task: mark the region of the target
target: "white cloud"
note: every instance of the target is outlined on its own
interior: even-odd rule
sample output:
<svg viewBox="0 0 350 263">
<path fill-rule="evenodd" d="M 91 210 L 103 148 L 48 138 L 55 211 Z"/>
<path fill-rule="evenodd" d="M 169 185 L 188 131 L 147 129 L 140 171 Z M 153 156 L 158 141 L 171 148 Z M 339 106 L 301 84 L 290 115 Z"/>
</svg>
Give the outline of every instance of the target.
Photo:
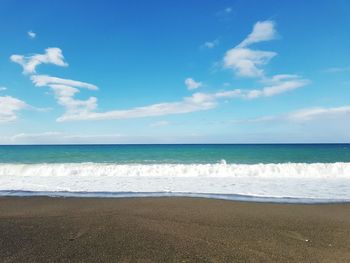
<svg viewBox="0 0 350 263">
<path fill-rule="evenodd" d="M 95 97 L 91 97 L 86 100 L 82 100 L 74 99 L 74 95 L 79 92 L 79 90 L 73 87 L 62 85 L 51 85 L 50 87 L 53 89 L 55 96 L 57 99 L 59 104 L 65 107 L 66 111 L 65 115 L 79 115 L 79 116 L 88 114 L 96 109 L 97 109 L 97 98 Z"/>
<path fill-rule="evenodd" d="M 35 86 L 41 87 L 46 86 L 52 88 L 58 103 L 64 107 L 66 111 L 57 121 L 95 120 L 118 119 L 137 118 L 155 116 L 160 116 L 172 114 L 178 114 L 191 112 L 209 109 L 215 107 L 217 103 L 215 94 L 196 93 L 177 102 L 170 102 L 153 104 L 148 106 L 141 107 L 137 107 L 127 110 L 115 110 L 104 112 L 96 112 L 97 108 L 97 98 L 91 97 L 86 100 L 79 100 L 74 98 L 76 94 L 80 92 L 78 88 L 84 88 L 92 90 L 96 90 L 98 89 L 95 85 L 79 81 L 54 77 L 46 75 L 32 75 L 31 78 Z M 191 79 L 190 78 L 187 82 L 192 89 L 200 87 L 202 84 Z M 26 65 L 24 65 L 25 71 L 28 72 L 32 72 L 35 70 L 35 66 L 28 70 Z M 35 55 L 27 59 L 30 63 L 34 57 L 43 55 Z M 62 57 L 63 58 L 60 48 L 59 50 Z M 44 59 L 38 59 L 41 61 Z M 33 64 L 38 65 L 38 63 Z"/>
<path fill-rule="evenodd" d="M 269 51 L 265 51 L 255 50 L 248 48 L 249 45 L 260 42 L 274 39 L 276 35 L 275 24 L 271 21 L 261 21 L 263 22 L 258 22 L 254 25 L 253 30 L 240 44 L 229 50 L 226 53 L 223 60 L 223 64 L 225 68 L 232 69 L 238 76 L 247 77 L 264 77 L 264 72 L 261 67 L 269 62 L 277 53 Z"/>
<path fill-rule="evenodd" d="M 211 41 L 209 41 L 205 42 L 202 46 L 201 44 L 201 48 L 211 49 L 215 47 L 219 44 L 219 40 L 215 39 L 217 40 Z"/>
<path fill-rule="evenodd" d="M 44 54 L 37 54 L 30 56 L 26 57 L 22 55 L 11 55 L 10 59 L 14 62 L 20 64 L 23 68 L 23 73 L 27 74 L 31 74 L 36 73 L 36 67 L 41 64 L 53 64 L 59 66 L 68 66 L 68 65 L 65 61 L 64 63 L 64 58 L 61 49 L 57 48 L 47 48 Z"/>
<path fill-rule="evenodd" d="M 78 87 L 84 88 L 92 90 L 98 90 L 98 87 L 92 84 L 86 83 L 84 82 L 67 79 L 59 78 L 46 75 L 34 75 L 30 77 L 32 78 L 31 79 L 35 85 L 40 87 L 44 86 L 57 85 L 62 85 Z"/>
<path fill-rule="evenodd" d="M 234 11 L 232 7 L 227 7 L 223 9 L 218 11 L 215 15 L 219 18 L 219 20 L 226 22 L 229 21 L 234 12 Z"/>
<path fill-rule="evenodd" d="M 30 140 L 34 139 L 35 140 L 39 138 L 40 139 L 51 138 L 55 136 L 62 136 L 63 134 L 59 132 L 46 132 L 42 133 L 21 133 L 13 135 L 8 138 L 9 139 L 14 142 L 16 142 L 26 140 Z"/>
<path fill-rule="evenodd" d="M 350 116 L 350 106 L 341 106 L 343 107 L 338 107 L 324 108 L 320 107 L 314 108 L 310 108 L 297 111 L 287 114 L 286 117 L 287 120 L 301 122 L 308 121 L 319 118 L 334 117 L 345 114 Z"/>
<path fill-rule="evenodd" d="M 197 89 L 198 88 L 202 87 L 203 84 L 201 82 L 197 82 L 192 78 L 186 78 L 185 80 L 185 84 L 189 90 Z"/>
<path fill-rule="evenodd" d="M 346 72 L 350 72 L 350 66 L 346 66 L 348 67 L 334 67 L 326 69 L 325 72 L 330 73 Z"/>
<path fill-rule="evenodd" d="M 350 106 L 342 106 L 340 107 L 331 107 L 327 108 L 323 107 L 316 107 L 303 109 L 291 112 L 285 114 L 277 115 L 264 116 L 256 118 L 243 120 L 235 120 L 234 123 L 244 123 L 251 122 L 251 123 L 270 122 L 275 121 L 303 123 L 312 121 L 321 120 L 321 121 L 326 119 L 328 120 L 335 119 L 341 117 L 345 117 L 347 120 L 350 116 Z"/>
<path fill-rule="evenodd" d="M 204 93 L 198 92 L 189 97 L 185 97 L 178 101 L 157 103 L 146 106 L 122 110 L 114 110 L 102 112 L 98 111 L 97 97 L 90 97 L 85 100 L 76 99 L 75 96 L 80 92 L 79 88 L 83 88 L 91 90 L 98 90 L 97 86 L 89 83 L 68 79 L 59 78 L 46 75 L 33 75 L 30 77 L 35 86 L 41 87 L 46 86 L 53 91 L 58 103 L 65 108 L 65 113 L 56 121 L 111 120 L 149 117 L 154 116 L 162 116 L 174 114 L 181 114 L 211 109 L 216 107 L 221 99 L 236 98 L 253 98 L 273 96 L 277 94 L 301 87 L 307 84 L 307 80 L 295 75 L 276 75 L 271 78 L 263 76 L 262 81 L 269 84 L 269 86 L 256 90 L 235 89 L 210 93 Z M 23 60 L 24 72 L 35 72 L 35 67 L 42 63 L 49 63 L 58 64 L 63 63 L 63 56 L 61 50 L 56 47 L 56 51 L 52 53 L 48 48 L 45 55 L 36 55 L 24 58 L 24 56 L 10 57 L 14 60 Z M 255 51 L 244 48 L 237 49 L 238 50 L 247 50 L 249 55 L 242 55 L 249 58 L 247 60 L 253 63 L 250 69 L 243 74 L 248 74 L 249 70 L 257 74 L 258 70 L 255 65 L 264 64 L 268 57 L 274 56 L 274 52 Z M 193 78 L 186 78 L 185 83 L 190 90 L 196 89 L 204 85 L 200 82 L 196 82 Z M 239 70 L 243 72 L 243 67 L 238 65 Z M 42 58 L 50 55 L 54 55 L 50 58 Z M 268 37 L 260 37 L 260 39 L 265 39 Z M 244 61 L 241 56 L 240 61 Z M 252 34 L 256 37 L 257 33 Z"/>
<path fill-rule="evenodd" d="M 36 37 L 36 33 L 30 30 L 30 31 L 27 32 L 27 34 L 30 39 L 34 39 Z"/>
<path fill-rule="evenodd" d="M 18 116 L 17 115 L 19 111 L 29 106 L 24 102 L 16 98 L 9 96 L 0 96 L 0 123 L 3 122 L 7 122 L 16 120 Z"/>
<path fill-rule="evenodd" d="M 67 134 L 62 132 L 48 131 L 50 132 L 34 133 L 21 133 L 10 136 L 0 136 L 0 144 L 73 144 L 96 143 L 100 144 L 103 143 L 114 143 L 123 142 L 124 135 L 116 134 L 111 134 L 89 135 L 81 135 Z"/>
<path fill-rule="evenodd" d="M 245 95 L 246 98 L 250 99 L 254 99 L 260 97 L 268 97 L 272 96 L 289 91 L 300 88 L 308 84 L 310 82 L 309 81 L 300 77 L 296 75 L 275 75 L 269 80 L 264 80 L 271 83 L 271 85 L 258 90 L 252 90 L 248 91 Z"/>
<path fill-rule="evenodd" d="M 0 91 L 4 91 L 8 89 L 7 88 L 3 86 L 0 86 Z"/>
<path fill-rule="evenodd" d="M 232 14 L 233 10 L 233 8 L 231 7 L 227 7 L 223 9 L 218 11 L 217 13 L 216 11 L 216 16 L 225 20 L 225 19 L 229 19 L 227 18 Z"/>
<path fill-rule="evenodd" d="M 76 94 L 80 92 L 77 87 L 97 90 L 96 86 L 88 83 L 66 79 L 58 78 L 45 75 L 34 75 L 30 77 L 36 86 L 47 86 L 52 89 L 59 104 L 63 106 L 67 111 L 60 118 L 59 116 L 58 121 L 101 120 L 140 118 L 155 116 L 162 116 L 176 114 L 181 114 L 211 109 L 216 107 L 220 99 L 235 98 L 256 98 L 264 96 L 271 96 L 306 85 L 306 81 L 297 76 L 289 75 L 280 75 L 272 77 L 269 81 L 276 84 L 266 87 L 261 90 L 246 90 L 236 89 L 224 91 L 220 91 L 215 93 L 202 93 L 198 92 L 189 97 L 186 97 L 179 101 L 173 102 L 164 102 L 141 107 L 137 107 L 125 110 L 116 110 L 101 112 L 97 112 L 97 98 L 91 97 L 86 100 L 78 100 L 74 98 Z M 191 81 L 190 85 L 195 85 Z"/>
<path fill-rule="evenodd" d="M 218 92 L 213 95 L 214 97 L 219 99 L 222 98 L 238 98 L 244 96 L 244 91 L 240 89 L 232 89 L 234 90 L 222 91 Z"/>
<path fill-rule="evenodd" d="M 268 78 L 267 77 L 262 79 L 261 81 L 265 83 L 276 84 L 276 83 L 280 83 L 282 81 L 298 78 L 300 78 L 300 76 L 299 75 L 291 74 L 278 74 Z"/>
<path fill-rule="evenodd" d="M 297 75 L 288 75 L 276 75 L 269 79 L 264 79 L 264 82 L 267 82 L 271 86 L 266 86 L 260 89 L 249 90 L 247 89 L 236 89 L 225 91 L 218 92 L 214 94 L 214 97 L 218 99 L 221 98 L 233 98 L 252 99 L 256 99 L 262 97 L 269 97 L 277 95 L 286 92 L 303 87 L 309 83 L 310 80 L 304 79 Z"/>
<path fill-rule="evenodd" d="M 211 48 L 215 47 L 215 43 L 213 42 L 206 42 L 202 45 L 207 48 Z"/>
<path fill-rule="evenodd" d="M 186 97 L 179 101 L 175 102 L 169 102 L 153 104 L 148 106 L 140 107 L 124 110 L 115 110 L 104 112 L 97 112 L 97 98 L 91 97 L 86 100 L 78 100 L 73 97 L 80 91 L 76 87 L 83 87 L 92 89 L 96 89 L 97 87 L 91 84 L 77 81 L 69 80 L 42 75 L 35 75 L 30 77 L 36 86 L 47 86 L 52 89 L 59 104 L 63 106 L 67 111 L 57 121 L 94 120 L 121 119 L 138 118 L 154 116 L 162 116 L 174 114 L 180 114 L 206 110 L 216 107 L 219 99 L 226 98 L 239 97 L 242 91 L 238 90 L 226 91 L 214 93 L 194 93 L 191 97 Z"/>
<path fill-rule="evenodd" d="M 276 38 L 277 33 L 275 29 L 275 23 L 272 21 L 266 20 L 268 21 L 263 21 L 261 22 L 259 21 L 254 25 L 253 30 L 248 36 L 248 37 L 241 42 L 237 47 L 241 48 L 246 47 L 254 43 L 256 43 L 264 41 L 268 41 L 273 39 Z"/>
<path fill-rule="evenodd" d="M 223 59 L 223 63 L 225 68 L 233 69 L 236 75 L 246 77 L 259 77 L 261 82 L 262 82 L 268 85 L 261 89 L 247 90 L 242 90 L 241 98 L 253 99 L 261 97 L 269 97 L 305 86 L 310 82 L 298 75 L 284 74 L 278 74 L 271 77 L 266 77 L 262 66 L 268 63 L 277 53 L 269 51 L 254 50 L 248 47 L 249 45 L 260 42 L 275 39 L 277 34 L 275 28 L 275 23 L 272 21 L 262 21 L 255 24 L 251 33 L 237 46 L 227 51 Z"/>
<path fill-rule="evenodd" d="M 75 113 L 67 112 L 57 120 L 60 121 L 66 121 L 89 120 L 125 119 L 136 118 L 148 117 L 155 116 L 162 116 L 174 114 L 180 114 L 193 112 L 197 111 L 206 110 L 214 108 L 217 104 L 214 96 L 210 94 L 199 93 L 195 93 L 190 97 L 185 97 L 182 101 L 174 102 L 170 102 L 154 104 L 147 106 L 142 107 L 138 107 L 127 110 L 116 110 L 104 112 L 83 111 Z"/>
<path fill-rule="evenodd" d="M 276 38 L 277 33 L 275 29 L 275 23 L 272 21 L 266 20 L 268 21 L 257 22 L 254 26 L 252 32 L 237 46 L 227 51 L 223 59 L 223 64 L 225 68 L 232 69 L 237 76 L 248 77 L 258 77 L 266 86 L 260 89 L 248 90 L 242 90 L 241 97 L 248 99 L 253 99 L 261 97 L 268 97 L 303 87 L 309 83 L 310 81 L 301 77 L 301 76 L 289 74 L 278 74 L 271 77 L 267 77 L 262 67 L 268 63 L 271 59 L 277 55 L 277 53 L 269 51 L 254 50 L 248 47 L 255 43 L 271 40 Z"/>
<path fill-rule="evenodd" d="M 126 110 L 116 110 L 104 112 L 85 111 L 77 112 L 67 112 L 57 120 L 59 121 L 67 121 L 90 120 L 92 121 L 97 120 L 102 120 L 139 118 L 157 116 L 163 116 L 177 114 L 182 114 L 212 109 L 218 106 L 219 99 L 241 97 L 242 91 L 238 89 L 235 90 L 225 91 L 213 93 L 194 93 L 192 96 L 183 98 L 181 101 L 160 103 L 142 107 L 137 107 Z"/>
<path fill-rule="evenodd" d="M 137 118 L 153 116 L 160 116 L 172 114 L 179 114 L 209 109 L 216 106 L 216 98 L 215 94 L 196 93 L 189 97 L 184 98 L 182 101 L 165 103 L 160 103 L 142 107 L 138 107 L 127 110 L 118 110 L 103 112 L 96 112 L 97 106 L 97 98 L 91 97 L 86 100 L 78 100 L 73 97 L 80 91 L 77 87 L 97 90 L 96 86 L 88 83 L 72 80 L 53 77 L 46 75 L 32 75 L 31 79 L 35 85 L 40 87 L 47 86 L 52 89 L 59 104 L 63 106 L 67 111 L 57 121 L 95 120 L 118 119 Z"/>
<path fill-rule="evenodd" d="M 277 55 L 275 52 L 253 50 L 246 48 L 238 48 L 236 47 L 226 52 L 224 59 L 224 67 L 226 68 L 233 69 L 238 76 L 247 77 L 261 77 L 264 75 L 264 71 L 259 67 L 266 64 L 270 61 L 270 59 Z"/>
<path fill-rule="evenodd" d="M 48 76 L 49 75 L 34 75 L 30 77 L 35 86 L 41 87 L 46 86 L 50 87 L 52 89 L 59 104 L 63 106 L 66 110 L 65 115 L 70 116 L 84 116 L 88 115 L 93 111 L 97 109 L 97 98 L 91 97 L 86 100 L 79 100 L 74 98 L 75 95 L 81 91 L 77 87 L 81 88 L 85 88 L 91 90 L 95 90 L 99 89 L 95 85 L 79 81 Z"/>
<path fill-rule="evenodd" d="M 221 10 L 216 13 L 217 16 L 222 17 L 230 15 L 233 11 L 233 8 L 231 7 L 227 7 Z"/>
<path fill-rule="evenodd" d="M 21 133 L 8 136 L 0 136 L 0 144 L 7 145 L 20 144 L 29 145 L 36 144 L 34 145 L 43 144 L 107 144 L 129 144 L 160 143 L 164 144 L 165 143 L 204 143 L 208 141 L 208 138 L 192 134 L 184 135 L 178 135 L 174 136 L 170 135 L 165 137 L 160 136 L 138 135 L 125 135 L 116 133 L 114 134 L 71 134 L 63 132 L 49 131 L 50 132 L 26 133 Z"/>
</svg>

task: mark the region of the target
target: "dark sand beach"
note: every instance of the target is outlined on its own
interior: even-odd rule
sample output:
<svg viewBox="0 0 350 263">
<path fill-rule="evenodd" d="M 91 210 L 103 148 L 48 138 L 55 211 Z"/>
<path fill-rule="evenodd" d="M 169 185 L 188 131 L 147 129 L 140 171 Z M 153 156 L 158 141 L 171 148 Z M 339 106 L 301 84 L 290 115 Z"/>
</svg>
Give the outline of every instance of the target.
<svg viewBox="0 0 350 263">
<path fill-rule="evenodd" d="M 270 204 L 190 198 L 140 198 L 118 199 L 22 197 L 0 198 L 0 262 L 350 262 L 350 204 L 311 205 Z"/>
</svg>

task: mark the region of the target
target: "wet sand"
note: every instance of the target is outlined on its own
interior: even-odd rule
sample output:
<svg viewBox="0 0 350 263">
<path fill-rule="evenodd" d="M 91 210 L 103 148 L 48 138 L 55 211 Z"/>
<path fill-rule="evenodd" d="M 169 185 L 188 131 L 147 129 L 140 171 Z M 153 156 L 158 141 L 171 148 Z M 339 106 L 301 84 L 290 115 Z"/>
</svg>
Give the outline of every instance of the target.
<svg viewBox="0 0 350 263">
<path fill-rule="evenodd" d="M 7 262 L 220 262 L 350 262 L 350 204 L 308 205 L 274 204 L 241 202 L 194 198 L 136 198 L 114 199 L 81 198 L 11 197 L 0 199 L 0 262 Z"/>
</svg>

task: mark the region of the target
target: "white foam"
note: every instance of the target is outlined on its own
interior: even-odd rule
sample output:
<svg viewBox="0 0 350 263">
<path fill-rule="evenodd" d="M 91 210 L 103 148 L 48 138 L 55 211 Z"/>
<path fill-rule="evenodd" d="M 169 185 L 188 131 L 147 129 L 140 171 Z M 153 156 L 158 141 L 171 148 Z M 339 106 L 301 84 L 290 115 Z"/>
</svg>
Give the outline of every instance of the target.
<svg viewBox="0 0 350 263">
<path fill-rule="evenodd" d="M 57 191 L 80 192 L 158 192 L 191 193 L 232 194 L 273 197 L 316 198 L 341 200 L 350 199 L 350 163 L 314 163 L 310 164 L 300 163 L 266 164 L 228 164 L 222 162 L 218 164 L 154 164 L 150 165 L 136 164 L 72 163 L 56 164 L 0 164 L 0 191 L 32 191 L 43 192 L 48 191 L 53 192 Z"/>
</svg>

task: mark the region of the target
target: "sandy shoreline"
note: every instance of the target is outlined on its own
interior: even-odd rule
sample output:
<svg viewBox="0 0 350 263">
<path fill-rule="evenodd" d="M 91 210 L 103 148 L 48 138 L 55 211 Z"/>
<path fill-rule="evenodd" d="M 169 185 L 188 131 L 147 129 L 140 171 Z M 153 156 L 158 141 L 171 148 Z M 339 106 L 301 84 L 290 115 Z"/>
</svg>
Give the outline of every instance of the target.
<svg viewBox="0 0 350 263">
<path fill-rule="evenodd" d="M 194 198 L 128 198 L 122 199 L 23 197 L 0 197 L 0 257 L 2 262 L 68 262 L 140 262 L 350 262 L 350 204 L 306 205 L 254 203 Z"/>
</svg>

